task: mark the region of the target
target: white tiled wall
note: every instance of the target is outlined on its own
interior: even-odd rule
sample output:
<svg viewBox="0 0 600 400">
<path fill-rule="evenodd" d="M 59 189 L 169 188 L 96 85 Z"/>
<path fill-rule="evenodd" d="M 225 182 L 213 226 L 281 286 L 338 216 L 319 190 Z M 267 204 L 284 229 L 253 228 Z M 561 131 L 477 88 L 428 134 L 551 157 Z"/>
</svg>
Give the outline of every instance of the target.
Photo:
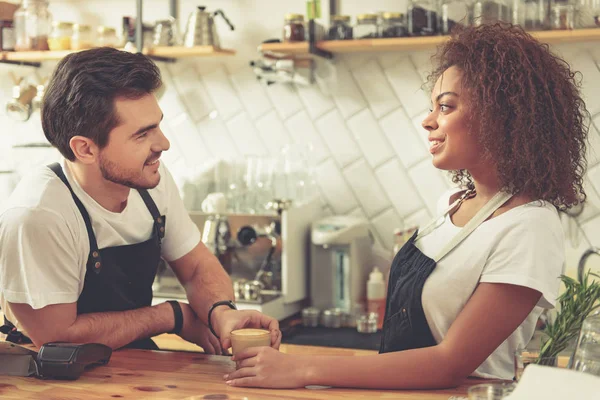
<svg viewBox="0 0 600 400">
<path fill-rule="evenodd" d="M 283 145 L 290 143 L 310 143 L 314 148 L 317 182 L 326 207 L 334 213 L 364 216 L 371 221 L 379 244 L 389 249 L 392 245 L 392 229 L 417 224 L 432 218 L 437 197 L 450 186 L 448 179 L 431 165 L 427 151 L 426 134 L 419 125 L 429 106 L 428 95 L 422 91 L 422 84 L 430 68 L 429 51 L 410 53 L 380 53 L 337 56 L 333 65 L 321 64 L 318 71 L 325 71 L 319 85 L 298 87 L 284 85 L 260 86 L 247 64 L 250 59 L 257 58 L 256 47 L 262 40 L 279 36 L 283 15 L 288 12 L 303 12 L 303 1 L 285 0 L 214 0 L 205 2 L 210 9 L 223 8 L 237 28 L 235 32 L 229 32 L 218 22 L 223 46 L 237 49 L 239 55 L 225 59 L 191 59 L 160 65 L 167 88 L 160 102 L 165 115 L 164 130 L 171 140 L 173 146 L 164 159 L 175 174 L 185 174 L 210 161 L 248 155 L 275 155 Z M 579 44 L 554 49 L 583 73 L 583 91 L 595 121 L 590 132 L 589 174 L 586 183 L 591 203 L 579 218 L 581 243 L 572 249 L 570 265 L 590 243 L 600 247 L 600 116 L 600 55 L 595 44 Z M 0 168 L 17 168 L 22 174 L 30 165 L 49 161 L 57 154 L 47 150 L 12 150 L 12 144 L 43 141 L 38 113 L 27 123 L 14 123 L 3 114 L 4 107 L 0 107 Z M 121 15 L 134 15 L 134 3 L 115 0 L 78 2 L 55 0 L 50 7 L 57 18 L 118 25 Z M 18 74 L 33 74 L 33 68 L 0 66 L 0 102 L 4 104 L 10 93 L 9 69 Z M 166 1 L 146 0 L 146 20 L 163 18 L 167 11 Z M 371 10 L 402 10 L 403 2 L 377 0 L 369 2 Z M 343 12 L 354 15 L 366 10 L 356 2 L 344 2 Z M 185 16 L 194 8 L 196 1 L 182 0 L 180 13 Z M 53 69 L 51 64 L 37 72 L 43 75 Z"/>
</svg>

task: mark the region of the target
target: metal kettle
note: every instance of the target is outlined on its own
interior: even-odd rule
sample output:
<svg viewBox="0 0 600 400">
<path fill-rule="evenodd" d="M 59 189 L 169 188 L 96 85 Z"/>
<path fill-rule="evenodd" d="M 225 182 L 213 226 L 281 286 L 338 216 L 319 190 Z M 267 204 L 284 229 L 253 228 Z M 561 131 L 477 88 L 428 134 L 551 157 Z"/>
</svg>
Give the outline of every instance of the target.
<svg viewBox="0 0 600 400">
<path fill-rule="evenodd" d="M 184 37 L 184 47 L 205 46 L 213 46 L 219 48 L 220 44 L 219 38 L 216 29 L 214 17 L 220 15 L 228 25 L 232 31 L 235 29 L 222 10 L 217 10 L 213 12 L 207 12 L 205 6 L 198 6 L 196 10 L 191 14 L 188 20 Z"/>
</svg>

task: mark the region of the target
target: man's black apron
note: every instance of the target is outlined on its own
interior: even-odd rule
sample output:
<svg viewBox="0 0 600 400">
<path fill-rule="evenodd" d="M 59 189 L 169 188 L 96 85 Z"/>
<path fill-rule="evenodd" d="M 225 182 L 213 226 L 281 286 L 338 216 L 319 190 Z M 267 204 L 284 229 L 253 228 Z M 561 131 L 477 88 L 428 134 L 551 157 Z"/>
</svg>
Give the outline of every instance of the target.
<svg viewBox="0 0 600 400">
<path fill-rule="evenodd" d="M 156 205 L 147 191 L 143 189 L 137 189 L 152 217 L 154 227 L 151 237 L 146 241 L 135 244 L 98 249 L 97 243 L 89 215 L 80 200 L 76 196 L 61 167 L 57 162 L 48 166 L 64 183 L 68 188 L 85 222 L 90 245 L 90 251 L 86 267 L 86 272 L 83 289 L 77 302 L 77 313 L 80 314 L 115 311 L 125 311 L 150 306 L 153 297 L 152 285 L 156 275 L 161 256 L 161 241 L 165 233 L 165 216 L 161 216 Z M 7 334 L 7 340 L 16 343 L 30 343 L 30 339 L 17 331 L 13 324 L 5 318 L 5 325 L 0 327 L 0 331 Z M 135 341 L 126 346 L 130 348 L 151 349 L 159 349 L 150 338 Z"/>
<path fill-rule="evenodd" d="M 420 235 L 416 231 L 396 255 L 391 266 L 388 287 L 384 322 L 380 349 L 380 353 L 385 353 L 432 346 L 437 344 L 431 332 L 425 316 L 422 304 L 422 293 L 425 282 L 435 268 L 437 263 L 472 232 L 478 226 L 493 214 L 498 208 L 512 197 L 510 194 L 501 192 L 495 195 L 461 230 L 444 248 L 434 259 L 429 258 L 416 247 L 415 242 L 435 229 L 446 217 L 457 209 L 464 200 L 474 195 L 473 191 L 467 191 L 464 195 L 453 203 L 442 216 L 424 228 Z"/>
</svg>

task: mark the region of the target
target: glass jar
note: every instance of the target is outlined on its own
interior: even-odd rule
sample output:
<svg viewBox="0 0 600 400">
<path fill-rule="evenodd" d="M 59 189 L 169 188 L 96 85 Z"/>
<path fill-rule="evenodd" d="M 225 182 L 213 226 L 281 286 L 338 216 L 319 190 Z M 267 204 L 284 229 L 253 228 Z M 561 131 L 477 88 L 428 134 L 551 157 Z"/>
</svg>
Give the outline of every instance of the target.
<svg viewBox="0 0 600 400">
<path fill-rule="evenodd" d="M 450 33 L 456 24 L 467 26 L 471 24 L 471 13 L 469 3 L 462 0 L 443 0 L 441 8 L 441 33 L 447 35 Z"/>
<path fill-rule="evenodd" d="M 356 322 L 357 331 L 360 333 L 376 333 L 378 329 L 378 319 L 379 317 L 377 313 L 367 313 L 369 314 L 364 314 L 357 317 Z"/>
<path fill-rule="evenodd" d="M 97 32 L 98 33 L 97 38 L 97 45 L 100 47 L 106 46 L 110 47 L 114 47 L 118 46 L 119 42 L 116 34 L 116 30 L 114 28 L 103 26 L 99 26 Z"/>
<path fill-rule="evenodd" d="M 574 29 L 575 25 L 575 8 L 573 4 L 565 3 L 556 3 L 552 6 L 550 19 L 551 25 L 551 29 L 556 30 L 569 30 Z"/>
<path fill-rule="evenodd" d="M 407 31 L 406 26 L 404 20 L 404 15 L 401 13 L 387 12 L 382 15 L 381 37 L 386 38 L 390 38 L 403 37 L 407 36 Z"/>
<path fill-rule="evenodd" d="M 519 25 L 525 29 L 531 31 L 544 29 L 547 23 L 546 23 L 548 11 L 547 2 L 546 0 L 514 0 L 512 4 L 512 23 L 515 25 Z"/>
<path fill-rule="evenodd" d="M 331 17 L 331 25 L 329 29 L 328 36 L 328 40 L 348 40 L 353 39 L 353 29 L 350 23 L 350 16 L 342 15 L 335 15 Z"/>
<path fill-rule="evenodd" d="M 516 386 L 514 383 L 504 382 L 506 383 L 486 383 L 474 385 L 468 388 L 468 400 L 500 400 L 509 397 L 514 390 Z"/>
<path fill-rule="evenodd" d="M 52 29 L 50 34 L 48 38 L 48 45 L 49 49 L 53 51 L 71 50 L 71 40 L 73 33 L 73 23 L 57 21 L 53 21 L 52 25 Z"/>
<path fill-rule="evenodd" d="M 507 22 L 511 22 L 511 8 L 505 0 L 479 0 L 474 4 L 473 11 L 473 25 L 478 26 L 485 24 L 492 24 L 500 21 Z"/>
<path fill-rule="evenodd" d="M 594 28 L 600 25 L 599 17 L 600 15 L 600 0 L 575 0 L 576 8 L 575 28 Z"/>
<path fill-rule="evenodd" d="M 357 18 L 356 24 L 354 28 L 354 37 L 357 39 L 366 39 L 375 38 L 379 37 L 378 30 L 378 18 L 377 14 L 359 14 Z"/>
<path fill-rule="evenodd" d="M 73 34 L 71 40 L 71 48 L 74 50 L 83 50 L 92 48 L 94 45 L 94 40 L 92 30 L 89 25 L 79 24 L 75 24 L 73 27 Z"/>
<path fill-rule="evenodd" d="M 44 0 L 23 0 L 20 8 L 16 10 L 14 15 L 15 35 L 15 50 L 22 51 L 48 50 L 48 37 L 51 31 L 52 17 L 48 9 L 48 1 Z"/>
<path fill-rule="evenodd" d="M 0 20 L 0 51 L 14 51 L 15 47 L 15 35 L 13 21 L 9 20 Z"/>
<path fill-rule="evenodd" d="M 588 373 L 600 377 L 600 314 L 596 314 L 588 317 L 583 321 L 576 347 L 571 362 L 570 368 L 574 370 Z"/>
<path fill-rule="evenodd" d="M 304 16 L 300 14 L 287 14 L 285 17 L 285 21 L 283 29 L 283 42 L 298 42 L 305 41 L 306 39 L 304 21 Z"/>
<path fill-rule="evenodd" d="M 408 7 L 408 34 L 411 36 L 429 36 L 438 34 L 439 32 L 440 6 L 438 0 L 410 0 Z"/>
</svg>

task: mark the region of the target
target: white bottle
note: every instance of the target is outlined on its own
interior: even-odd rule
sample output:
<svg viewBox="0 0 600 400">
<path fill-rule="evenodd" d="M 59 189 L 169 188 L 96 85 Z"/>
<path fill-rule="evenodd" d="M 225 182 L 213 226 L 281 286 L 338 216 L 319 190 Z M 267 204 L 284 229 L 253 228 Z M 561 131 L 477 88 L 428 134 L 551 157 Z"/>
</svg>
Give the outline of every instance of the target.
<svg viewBox="0 0 600 400">
<path fill-rule="evenodd" d="M 383 273 L 375 266 L 369 276 L 369 279 L 367 283 L 367 306 L 368 312 L 373 312 L 378 313 L 378 329 L 382 328 L 385 310 L 386 301 L 385 299 L 386 295 L 385 291 L 386 291 Z"/>
</svg>

